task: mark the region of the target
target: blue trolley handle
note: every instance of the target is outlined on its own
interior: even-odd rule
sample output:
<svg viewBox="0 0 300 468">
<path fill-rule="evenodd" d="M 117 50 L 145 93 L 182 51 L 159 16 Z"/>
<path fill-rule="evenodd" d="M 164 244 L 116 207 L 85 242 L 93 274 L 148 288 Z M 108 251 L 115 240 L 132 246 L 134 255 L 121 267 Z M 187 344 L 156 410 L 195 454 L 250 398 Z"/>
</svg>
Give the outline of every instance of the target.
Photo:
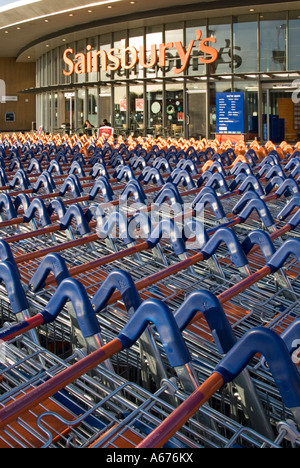
<svg viewBox="0 0 300 468">
<path fill-rule="evenodd" d="M 232 263 L 238 268 L 240 268 L 248 264 L 247 258 L 236 235 L 233 231 L 228 228 L 219 228 L 216 232 L 210 239 L 201 251 L 205 258 L 206 259 L 210 258 L 215 252 L 223 241 L 226 244 L 231 258 Z"/>
<path fill-rule="evenodd" d="M 121 270 L 115 270 L 109 274 L 100 287 L 92 299 L 91 303 L 94 309 L 95 313 L 98 313 L 105 308 L 109 300 L 113 294 L 115 290 L 119 290 L 120 292 L 129 316 L 130 317 L 132 316 L 141 304 L 141 300 L 132 277 L 126 272 Z"/>
<path fill-rule="evenodd" d="M 58 285 L 66 278 L 70 276 L 65 260 L 58 254 L 54 253 L 50 253 L 44 258 L 38 267 L 31 279 L 29 285 L 30 291 L 37 292 L 44 288 L 47 277 L 52 273 L 53 273 L 56 279 Z"/>
<path fill-rule="evenodd" d="M 7 294 L 11 307 L 12 311 L 15 315 L 19 313 L 29 309 L 27 299 L 21 283 L 20 276 L 17 268 L 14 264 L 9 261 L 4 261 L 0 263 L 0 281 L 4 283 L 6 288 Z"/>
<path fill-rule="evenodd" d="M 170 310 L 165 304 L 157 300 L 150 299 L 143 302 L 136 312 L 125 326 L 117 338 L 121 341 L 124 350 L 125 349 L 131 347 L 140 337 L 150 322 L 154 324 L 161 339 L 162 344 L 164 348 L 170 364 L 173 368 L 183 366 L 191 361 L 191 357 L 176 322 L 172 312 Z"/>
<path fill-rule="evenodd" d="M 224 378 L 224 383 L 228 383 L 235 379 L 246 366 L 256 353 L 262 354 L 265 358 L 281 395 L 285 403 L 288 408 L 298 408 L 300 405 L 300 376 L 295 366 L 292 361 L 287 347 L 283 339 L 272 330 L 260 327 L 249 331 L 245 334 L 220 362 L 214 370 Z"/>
<path fill-rule="evenodd" d="M 174 220 L 170 219 L 164 219 L 153 229 L 150 236 L 148 237 L 147 242 L 150 248 L 155 247 L 162 237 L 165 232 L 169 238 L 171 244 L 174 251 L 176 255 L 180 255 L 186 252 L 185 242 L 184 242 L 182 234 L 179 230 Z"/>
<path fill-rule="evenodd" d="M 78 280 L 71 278 L 65 278 L 60 284 L 51 298 L 47 306 L 41 313 L 45 324 L 54 322 L 57 317 L 68 301 L 71 301 L 75 312 L 79 327 L 85 339 L 100 333 L 101 330 L 94 311 L 83 285 Z"/>
</svg>

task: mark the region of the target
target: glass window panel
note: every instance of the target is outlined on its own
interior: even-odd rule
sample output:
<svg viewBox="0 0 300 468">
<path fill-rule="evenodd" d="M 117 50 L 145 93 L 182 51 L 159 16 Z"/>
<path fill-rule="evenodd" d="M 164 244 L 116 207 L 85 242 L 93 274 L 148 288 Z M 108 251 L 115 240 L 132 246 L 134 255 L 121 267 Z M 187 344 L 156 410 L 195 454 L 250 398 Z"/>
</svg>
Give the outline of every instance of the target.
<svg viewBox="0 0 300 468">
<path fill-rule="evenodd" d="M 114 41 L 112 46 L 116 49 L 120 49 L 121 47 L 121 41 L 127 39 L 127 31 L 119 31 L 113 34 Z M 117 79 L 126 79 L 127 75 L 127 70 L 120 67 L 118 70 L 114 71 L 114 78 Z M 114 52 L 114 56 L 120 59 L 121 59 L 121 53 Z"/>
<path fill-rule="evenodd" d="M 166 100 L 165 107 L 167 131 L 167 135 L 175 138 L 179 138 L 183 136 L 184 132 L 184 120 L 183 97 L 183 82 L 181 85 L 177 84 L 166 84 Z"/>
<path fill-rule="evenodd" d="M 114 86 L 114 114 L 115 122 L 114 126 L 116 133 L 122 134 L 126 133 L 127 126 L 126 122 L 127 108 L 128 103 L 127 102 L 127 97 L 126 86 Z"/>
<path fill-rule="evenodd" d="M 108 122 L 112 122 L 111 109 L 111 86 L 107 86 L 105 87 L 101 87 L 100 92 L 100 108 L 98 114 L 99 112 L 99 121 L 101 125 L 104 119 L 110 121 Z"/>
<path fill-rule="evenodd" d="M 254 140 L 258 135 L 258 87 L 258 81 L 254 80 L 242 80 L 238 81 L 236 80 L 234 84 L 234 92 L 244 92 L 244 98 L 245 108 L 244 106 L 245 114 L 245 140 Z"/>
<path fill-rule="evenodd" d="M 147 126 L 148 124 L 147 133 L 156 136 L 162 135 L 163 131 L 163 96 L 162 85 L 152 85 L 148 84 L 147 87 Z"/>
<path fill-rule="evenodd" d="M 206 111 L 207 89 L 207 83 L 198 83 L 187 83 L 187 103 L 188 107 L 187 111 L 189 119 L 188 124 L 189 138 L 194 138 L 197 140 L 206 137 Z"/>
<path fill-rule="evenodd" d="M 107 53 L 108 53 L 112 46 L 111 43 L 111 34 L 100 35 L 100 43 L 99 48 Z M 100 59 L 99 58 L 100 76 L 100 80 L 105 82 L 113 78 L 113 72 L 112 72 L 108 70 L 107 71 L 103 70 Z"/>
<path fill-rule="evenodd" d="M 271 71 L 286 71 L 286 49 L 287 29 L 287 25 L 285 13 L 273 13 L 271 14 L 264 14 L 260 16 L 260 71 L 268 72 Z"/>
<path fill-rule="evenodd" d="M 93 63 L 95 54 L 98 50 L 98 38 L 97 36 L 92 38 L 87 39 L 87 45 L 91 46 L 92 48 L 90 52 L 91 52 L 92 59 L 92 63 Z M 87 73 L 87 78 L 88 82 L 97 82 L 98 80 L 98 75 L 99 75 L 96 71 L 92 70 L 94 71 Z"/>
<path fill-rule="evenodd" d="M 206 68 L 205 64 L 201 63 L 199 59 L 203 55 L 199 48 L 199 41 L 196 41 L 196 32 L 197 30 L 201 31 L 201 39 L 207 37 L 207 32 L 206 27 L 205 20 L 199 20 L 195 21 L 188 21 L 186 25 L 186 49 L 189 45 L 191 40 L 195 40 L 191 55 L 186 73 L 191 76 L 202 75 L 206 73 Z"/>
<path fill-rule="evenodd" d="M 300 66 L 300 53 L 299 42 L 300 20 L 300 11 L 295 12 L 290 12 L 289 19 L 289 36 L 288 34 L 289 42 L 289 67 L 288 65 L 289 70 L 299 70 Z"/>
<path fill-rule="evenodd" d="M 257 17 L 246 15 L 248 16 L 236 17 L 233 24 L 233 66 L 236 73 L 258 72 L 258 24 Z"/>
<path fill-rule="evenodd" d="M 140 28 L 129 31 L 129 45 L 130 47 L 134 47 L 137 51 L 138 55 L 140 52 L 140 47 L 144 46 L 144 30 L 143 28 Z M 143 78 L 144 74 L 144 69 L 140 66 L 140 62 L 138 61 L 137 65 L 136 65 L 132 68 L 129 71 L 129 78 Z"/>
<path fill-rule="evenodd" d="M 91 124 L 94 128 L 98 126 L 98 88 L 94 87 L 96 88 L 89 88 L 88 91 L 88 119 Z"/>
<path fill-rule="evenodd" d="M 163 25 L 158 26 L 146 27 L 146 63 L 149 64 L 151 63 L 151 46 L 156 45 L 158 50 L 159 43 L 160 45 L 163 41 Z M 146 68 L 146 73 L 147 77 L 152 78 L 158 78 L 163 76 L 163 70 L 159 66 L 157 62 L 153 67 Z M 157 49 L 157 58 L 159 52 Z"/>
<path fill-rule="evenodd" d="M 130 107 L 129 112 L 130 126 L 130 130 L 131 134 L 135 137 L 143 135 L 144 125 L 144 101 L 143 86 L 130 86 Z"/>
<path fill-rule="evenodd" d="M 176 42 L 181 42 L 184 46 L 183 27 L 183 23 L 177 23 L 171 24 L 166 26 L 165 33 L 165 44 L 172 43 L 174 46 L 166 49 L 165 55 L 166 57 L 165 76 L 178 76 L 174 71 L 175 68 L 181 69 L 182 65 L 181 60 L 179 57 L 178 52 L 175 46 L 175 41 Z"/>
<path fill-rule="evenodd" d="M 82 90 L 80 89 L 77 94 L 77 123 L 76 121 L 78 130 L 82 130 L 84 121 L 85 119 L 85 111 L 84 113 L 85 106 L 85 102 L 86 96 L 85 89 Z"/>
<path fill-rule="evenodd" d="M 231 47 L 231 18 L 222 18 L 221 23 L 217 20 L 211 20 L 209 25 L 208 34 L 209 37 L 213 37 L 216 39 L 216 43 L 214 47 L 219 53 L 217 61 L 209 65 L 209 69 L 211 73 L 223 74 L 232 73 L 231 54 L 232 56 Z"/>
<path fill-rule="evenodd" d="M 76 54 L 84 54 L 85 58 L 86 56 L 86 51 L 87 53 L 86 46 L 86 40 L 81 40 L 76 43 Z M 86 82 L 86 73 L 82 73 L 78 74 L 75 74 L 75 82 L 80 83 Z M 76 63 L 81 62 L 81 65 L 79 66 L 80 70 L 84 71 L 83 70 L 83 63 L 81 59 L 78 59 Z"/>
</svg>

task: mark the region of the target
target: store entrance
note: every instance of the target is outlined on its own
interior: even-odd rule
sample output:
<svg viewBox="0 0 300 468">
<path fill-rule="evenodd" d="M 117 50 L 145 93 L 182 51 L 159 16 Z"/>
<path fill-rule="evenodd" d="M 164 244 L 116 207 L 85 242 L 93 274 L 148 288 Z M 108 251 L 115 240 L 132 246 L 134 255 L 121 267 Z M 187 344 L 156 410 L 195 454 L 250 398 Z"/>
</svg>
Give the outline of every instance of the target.
<svg viewBox="0 0 300 468">
<path fill-rule="evenodd" d="M 194 138 L 198 140 L 206 138 L 207 130 L 207 94 L 206 90 L 199 89 L 195 88 L 187 89 L 187 138 Z"/>
<path fill-rule="evenodd" d="M 279 143 L 285 141 L 291 143 L 298 141 L 300 133 L 300 104 L 296 101 L 297 93 L 295 93 L 296 88 L 295 88 L 290 81 L 285 83 L 267 83 L 262 85 L 262 136 L 264 141 L 270 140 L 275 143 Z"/>
</svg>

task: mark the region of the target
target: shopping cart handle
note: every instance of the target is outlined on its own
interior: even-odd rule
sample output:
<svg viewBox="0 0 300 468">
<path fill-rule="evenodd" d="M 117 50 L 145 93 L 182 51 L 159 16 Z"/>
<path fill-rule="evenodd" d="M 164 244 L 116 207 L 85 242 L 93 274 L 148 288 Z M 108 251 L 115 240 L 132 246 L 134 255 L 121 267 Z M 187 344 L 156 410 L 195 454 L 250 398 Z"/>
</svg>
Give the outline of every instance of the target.
<svg viewBox="0 0 300 468">
<path fill-rule="evenodd" d="M 185 244 L 183 239 L 182 232 L 178 228 L 174 220 L 167 218 L 161 221 L 160 221 L 158 225 L 153 229 L 150 235 L 147 240 L 149 248 L 153 248 L 162 238 L 164 233 L 166 234 L 174 251 L 176 255 L 180 255 L 186 252 Z"/>
<path fill-rule="evenodd" d="M 35 198 L 30 204 L 28 208 L 25 212 L 23 217 L 24 223 L 28 223 L 34 219 L 37 214 L 40 221 L 40 222 L 43 227 L 51 225 L 51 220 L 44 202 L 43 199 L 39 198 Z"/>
<path fill-rule="evenodd" d="M 12 201 L 11 197 L 6 193 L 1 193 L 0 196 L 0 212 L 1 214 L 4 209 L 6 214 L 8 220 L 12 219 L 17 218 L 17 212 Z"/>
<path fill-rule="evenodd" d="M 40 175 L 33 188 L 33 193 L 37 193 L 42 186 L 43 186 L 47 194 L 48 194 L 52 193 L 56 191 L 56 187 L 51 174 L 49 172 L 45 171 Z"/>
<path fill-rule="evenodd" d="M 136 212 L 128 221 L 128 232 L 130 236 L 130 237 L 135 238 L 134 235 L 136 229 L 138 229 L 138 237 L 143 238 L 144 240 L 148 239 L 151 234 L 152 230 L 151 220 L 149 215 L 147 214 L 149 213 L 140 212 Z M 140 231 L 142 231 L 143 235 L 141 235 Z"/>
<path fill-rule="evenodd" d="M 120 204 L 126 204 L 131 194 L 133 196 L 136 203 L 140 203 L 144 205 L 147 205 L 147 198 L 139 181 L 135 179 L 131 179 L 127 184 L 120 196 L 119 199 Z"/>
<path fill-rule="evenodd" d="M 134 314 L 141 304 L 141 300 L 131 275 L 124 271 L 120 270 L 115 270 L 109 274 L 100 287 L 91 300 L 91 303 L 94 309 L 95 313 L 98 313 L 105 308 L 108 302 L 112 296 L 115 290 L 119 290 L 121 295 L 129 317 L 130 317 Z"/>
<path fill-rule="evenodd" d="M 284 180 L 284 181 L 274 194 L 279 198 L 284 194 L 286 198 L 292 195 L 299 195 L 300 191 L 297 182 L 293 179 L 288 178 Z"/>
<path fill-rule="evenodd" d="M 211 187 L 207 185 L 207 183 L 213 175 L 214 174 L 207 169 L 205 171 L 198 180 L 197 185 L 197 186 L 201 188 L 205 181 L 206 183 L 205 187 Z M 213 188 L 212 186 L 211 188 Z"/>
<path fill-rule="evenodd" d="M 88 209 L 86 210 L 84 214 L 88 224 L 93 220 L 95 220 L 97 225 L 97 229 L 101 229 L 106 218 L 104 211 L 100 205 L 98 204 L 93 204 L 95 205 L 90 205 Z"/>
<path fill-rule="evenodd" d="M 82 165 L 79 160 L 74 160 L 71 164 L 71 166 L 68 172 L 68 174 L 73 174 L 77 173 L 79 175 L 77 176 L 83 178 L 85 177 L 85 173 L 82 167 Z"/>
<path fill-rule="evenodd" d="M 34 168 L 38 174 L 41 174 L 42 172 L 41 164 L 40 163 L 36 158 L 32 158 L 30 161 L 26 172 L 29 174 L 31 173 Z"/>
<path fill-rule="evenodd" d="M 247 205 L 249 201 L 256 200 L 260 200 L 260 199 L 259 195 L 255 192 L 251 190 L 249 191 L 248 191 L 244 194 L 243 195 L 233 208 L 232 211 L 233 214 L 238 215 Z"/>
<path fill-rule="evenodd" d="M 281 337 L 284 341 L 289 351 L 290 355 L 297 349 L 299 348 L 300 344 L 300 319 L 298 318 L 293 321 L 289 326 L 281 335 Z M 297 364 L 299 364 L 299 358 L 297 358 Z"/>
<path fill-rule="evenodd" d="M 203 208 L 207 206 L 207 204 L 210 206 L 217 220 L 224 219 L 226 216 L 225 212 L 219 199 L 215 193 L 203 193 L 203 195 L 200 191 L 200 194 L 196 197 L 194 201 L 193 200 L 192 209 L 196 212 L 196 216 L 197 214 L 202 212 Z"/>
<path fill-rule="evenodd" d="M 217 173 L 213 173 L 212 175 L 207 182 L 207 184 L 206 185 L 214 188 L 222 194 L 229 192 L 229 189 L 226 181 L 223 175 L 218 172 Z"/>
<path fill-rule="evenodd" d="M 154 167 L 158 169 L 160 171 L 161 168 L 165 173 L 170 173 L 172 172 L 171 167 L 169 161 L 165 158 L 156 158 L 153 163 L 152 167 Z"/>
<path fill-rule="evenodd" d="M 275 254 L 276 250 L 272 241 L 268 233 L 262 230 L 258 229 L 250 232 L 247 236 L 242 243 L 242 248 L 246 256 L 251 252 L 252 248 L 257 244 L 263 254 L 266 261 L 267 261 Z"/>
<path fill-rule="evenodd" d="M 241 172 L 235 176 L 235 178 L 231 184 L 230 183 L 229 190 L 231 191 L 235 190 L 238 186 L 240 184 L 248 177 L 248 174 L 244 172 Z"/>
<path fill-rule="evenodd" d="M 181 182 L 185 188 L 186 187 L 190 190 L 194 188 L 195 188 L 195 184 L 192 178 L 190 173 L 187 170 L 183 169 L 179 169 L 178 173 L 174 174 L 173 180 L 170 180 L 170 182 L 173 182 L 175 186 L 178 186 Z"/>
<path fill-rule="evenodd" d="M 286 261 L 290 255 L 294 255 L 299 263 L 300 261 L 300 239 L 287 239 L 278 249 L 268 262 L 267 265 L 273 272 L 277 272 L 276 271 L 283 267 Z"/>
<path fill-rule="evenodd" d="M 69 277 L 69 272 L 65 260 L 58 254 L 54 253 L 50 253 L 42 260 L 34 274 L 31 279 L 29 285 L 30 291 L 37 292 L 44 288 L 47 277 L 52 273 L 54 274 L 56 281 L 58 285 L 62 282 L 62 280 Z"/>
<path fill-rule="evenodd" d="M 22 163 L 21 162 L 19 158 L 19 156 L 15 156 L 9 166 L 9 172 L 12 172 L 15 168 L 16 166 L 17 168 L 18 169 L 23 169 Z"/>
<path fill-rule="evenodd" d="M 270 371 L 275 381 L 279 391 L 287 407 L 292 408 L 296 408 L 300 406 L 300 376 L 295 366 L 292 361 L 287 347 L 283 339 L 272 330 L 260 327 L 249 331 L 240 339 L 215 368 L 215 372 L 220 373 L 226 383 L 233 381 L 248 364 L 255 354 L 259 353 L 263 355 L 268 363 Z"/>
<path fill-rule="evenodd" d="M 232 263 L 238 268 L 239 268 L 248 264 L 248 260 L 235 233 L 231 229 L 227 228 L 219 228 L 215 233 L 210 239 L 201 251 L 205 258 L 207 259 L 211 257 L 219 247 L 221 243 L 225 243 L 229 252 L 231 259 Z"/>
<path fill-rule="evenodd" d="M 188 159 L 181 159 L 177 165 L 177 167 L 182 169 L 186 170 L 193 175 L 197 175 L 198 173 L 196 166 L 192 160 Z"/>
<path fill-rule="evenodd" d="M 198 220 L 193 219 L 193 220 L 186 222 L 184 226 L 183 233 L 183 239 L 185 243 L 189 240 L 190 237 L 196 237 L 197 242 L 200 249 L 202 249 L 206 244 L 209 240 L 209 237 L 207 232 L 204 226 L 204 223 Z"/>
<path fill-rule="evenodd" d="M 150 181 L 151 181 L 159 186 L 163 186 L 165 182 L 160 173 L 158 169 L 154 167 L 147 166 L 143 171 L 139 179 L 139 181 L 143 181 L 146 186 Z"/>
<path fill-rule="evenodd" d="M 274 176 L 270 181 L 265 187 L 265 194 L 268 195 L 274 188 L 276 186 L 279 188 L 284 181 L 286 179 L 280 176 Z"/>
<path fill-rule="evenodd" d="M 29 308 L 27 301 L 21 282 L 20 278 L 20 274 L 15 264 L 10 261 L 4 261 L 0 263 L 0 281 L 4 282 L 6 288 L 7 294 L 11 307 L 13 313 L 17 314 Z"/>
<path fill-rule="evenodd" d="M 249 190 L 249 187 L 253 189 L 259 196 L 263 196 L 264 194 L 264 192 L 261 185 L 255 176 L 249 175 L 251 176 L 247 176 L 242 182 L 239 188 L 239 190 L 242 194 L 245 190 Z"/>
<path fill-rule="evenodd" d="M 68 164 L 68 160 L 65 154 L 60 150 L 59 150 L 55 157 L 55 159 L 58 163 L 59 161 L 60 163 L 61 159 L 63 164 Z"/>
<path fill-rule="evenodd" d="M 121 342 L 124 349 L 131 347 L 139 338 L 145 330 L 149 323 L 153 323 L 155 326 L 160 338 L 171 366 L 172 368 L 183 366 L 189 362 L 191 362 L 191 357 L 176 322 L 172 312 L 170 310 L 163 302 L 152 299 L 144 301 L 127 323 L 118 337 Z"/>
<path fill-rule="evenodd" d="M 0 262 L 8 262 L 15 266 L 17 272 L 19 276 L 19 278 L 21 278 L 20 275 L 15 259 L 12 252 L 9 244 L 5 241 L 1 239 L 0 240 Z"/>
<path fill-rule="evenodd" d="M 127 182 L 133 179 L 135 179 L 135 176 L 133 171 L 131 167 L 122 165 L 123 166 L 118 166 L 116 170 L 113 175 L 113 177 L 117 179 L 118 182 L 122 181 L 124 177 Z"/>
<path fill-rule="evenodd" d="M 300 158 L 298 157 L 294 157 L 290 159 L 284 168 L 285 171 L 289 171 L 291 168 L 291 170 L 296 167 L 300 164 Z"/>
<path fill-rule="evenodd" d="M 127 217 L 124 213 L 117 211 L 111 213 L 100 229 L 97 230 L 97 233 L 100 238 L 105 239 L 112 234 L 113 229 L 115 228 L 114 237 L 120 237 L 125 245 L 132 243 L 135 239 L 130 236 L 128 230 L 128 222 Z"/>
<path fill-rule="evenodd" d="M 3 168 L 4 167 L 0 167 L 0 182 L 2 187 L 5 186 L 9 185 L 7 177 L 5 172 Z"/>
<path fill-rule="evenodd" d="M 89 174 L 92 178 L 92 179 L 96 179 L 99 176 L 104 176 L 108 181 L 110 177 L 106 168 L 105 164 L 103 164 L 99 162 L 95 163 L 97 164 L 94 164 L 92 169 Z"/>
<path fill-rule="evenodd" d="M 239 217 L 243 223 L 244 222 L 245 222 L 251 214 L 253 210 L 256 210 L 262 221 L 266 227 L 272 226 L 274 225 L 274 221 L 272 216 L 265 202 L 261 199 L 253 199 L 249 201 L 248 202 L 244 209 L 240 212 Z"/>
<path fill-rule="evenodd" d="M 52 160 L 49 165 L 47 169 L 47 173 L 48 171 L 51 175 L 54 170 L 55 170 L 58 175 L 63 175 L 63 172 L 60 165 L 58 161 L 54 160 Z"/>
<path fill-rule="evenodd" d="M 237 164 L 231 169 L 230 174 L 237 176 L 242 173 L 246 174 L 247 175 L 253 175 L 253 172 L 251 168 L 248 163 L 242 162 L 240 162 Z"/>
<path fill-rule="evenodd" d="M 110 202 L 114 200 L 114 194 L 112 189 L 107 178 L 105 176 L 101 175 L 96 180 L 91 189 L 89 193 L 89 199 L 93 201 L 96 197 L 99 191 L 100 191 L 102 195 L 105 202 Z"/>
<path fill-rule="evenodd" d="M 30 201 L 28 195 L 23 193 L 21 193 L 15 198 L 14 205 L 16 210 L 18 211 L 19 207 L 22 206 L 24 212 L 28 209 L 30 205 Z"/>
<path fill-rule="evenodd" d="M 298 195 L 294 195 L 284 208 L 280 211 L 277 217 L 278 220 L 280 221 L 284 221 L 291 213 L 296 207 L 300 207 L 300 194 Z"/>
<path fill-rule="evenodd" d="M 121 155 L 117 154 L 118 155 L 113 155 L 113 157 L 111 159 L 110 163 L 113 169 L 119 165 L 126 165 L 124 158 Z"/>
<path fill-rule="evenodd" d="M 183 205 L 183 201 L 176 186 L 171 182 L 167 182 L 160 191 L 154 199 L 153 203 L 154 207 L 154 208 L 158 210 L 163 203 L 164 203 L 168 198 L 173 209 L 177 212 L 181 212 L 182 210 Z"/>
<path fill-rule="evenodd" d="M 65 306 L 68 301 L 72 303 L 77 319 L 79 327 L 84 337 L 85 338 L 93 336 L 101 331 L 94 311 L 84 287 L 78 280 L 71 278 L 65 278 L 60 284 L 52 296 L 45 309 L 41 313 L 45 324 L 51 323 L 54 321 Z"/>
<path fill-rule="evenodd" d="M 133 159 L 132 163 L 131 163 L 133 170 L 136 170 L 138 168 L 142 169 L 145 168 L 147 163 L 144 156 L 140 155 Z"/>
<path fill-rule="evenodd" d="M 179 329 L 182 333 L 189 325 L 189 324 L 197 312 L 202 312 L 211 331 L 214 340 L 219 352 L 222 354 L 226 354 L 234 345 L 236 343 L 236 339 L 231 328 L 230 324 L 218 299 L 215 295 L 208 291 L 200 290 L 192 292 L 179 308 L 174 312 L 174 316 Z"/>
<path fill-rule="evenodd" d="M 275 176 L 279 176 L 283 178 L 284 179 L 286 179 L 286 177 L 280 165 L 277 164 L 272 166 L 271 167 L 265 176 L 266 179 L 269 180 Z"/>
<path fill-rule="evenodd" d="M 55 199 L 47 206 L 47 210 L 48 214 L 50 217 L 52 216 L 54 212 L 56 212 L 59 219 L 62 219 L 66 212 L 66 208 L 63 202 L 59 199 Z"/>
<path fill-rule="evenodd" d="M 12 181 L 9 185 L 10 189 L 14 189 L 17 185 L 18 186 L 22 189 L 20 190 L 26 190 L 30 188 L 30 183 L 28 178 L 26 174 L 23 169 L 19 169 L 16 173 Z"/>
<path fill-rule="evenodd" d="M 64 216 L 60 220 L 60 229 L 62 230 L 66 230 L 71 224 L 73 220 L 74 218 L 79 232 L 81 236 L 82 236 L 86 235 L 90 233 L 90 229 L 86 219 L 83 211 L 80 205 L 74 204 L 69 207 L 66 212 Z"/>
<path fill-rule="evenodd" d="M 76 162 L 79 163 L 81 167 L 87 164 L 82 154 L 79 152 L 82 146 L 81 144 L 77 143 L 77 145 L 73 148 L 77 151 L 72 158 L 71 163 L 71 167 L 75 161 Z"/>
<path fill-rule="evenodd" d="M 59 196 L 64 196 L 68 189 L 70 189 L 74 198 L 77 198 L 81 196 L 82 191 L 78 179 L 75 175 L 76 174 L 70 174 L 65 180 L 59 191 Z"/>
<path fill-rule="evenodd" d="M 213 162 L 213 163 L 207 170 L 213 173 L 214 170 L 217 170 L 217 172 L 221 173 L 225 178 L 226 174 L 223 167 L 222 163 L 218 160 L 217 160 Z"/>
</svg>

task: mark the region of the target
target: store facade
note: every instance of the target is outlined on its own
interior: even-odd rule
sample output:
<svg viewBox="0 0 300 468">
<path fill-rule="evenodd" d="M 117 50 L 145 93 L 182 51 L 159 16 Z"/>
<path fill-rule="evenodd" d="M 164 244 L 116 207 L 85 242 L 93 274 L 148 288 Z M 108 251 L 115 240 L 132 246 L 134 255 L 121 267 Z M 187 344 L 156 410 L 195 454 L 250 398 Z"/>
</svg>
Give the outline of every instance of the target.
<svg viewBox="0 0 300 468">
<path fill-rule="evenodd" d="M 250 12 L 242 15 L 217 17 L 217 12 L 212 16 L 205 18 L 201 12 L 184 21 L 160 22 L 158 18 L 149 25 L 126 27 L 114 24 L 112 32 L 101 32 L 90 35 L 88 29 L 85 37 L 75 41 L 64 40 L 61 45 L 40 56 L 37 62 L 37 79 L 35 91 L 37 95 L 37 127 L 42 126 L 46 132 L 58 132 L 66 127 L 76 132 L 83 132 L 84 121 L 88 119 L 96 129 L 105 118 L 111 122 L 116 134 L 131 135 L 195 138 L 214 138 L 218 133 L 217 97 L 219 93 L 239 93 L 243 96 L 244 108 L 243 137 L 247 140 L 257 138 L 263 140 L 274 139 L 293 141 L 297 139 L 300 128 L 298 94 L 300 87 L 300 50 L 298 43 L 300 28 L 300 11 L 283 10 L 270 13 Z M 280 131 L 274 127 L 274 120 L 281 122 Z"/>
</svg>

